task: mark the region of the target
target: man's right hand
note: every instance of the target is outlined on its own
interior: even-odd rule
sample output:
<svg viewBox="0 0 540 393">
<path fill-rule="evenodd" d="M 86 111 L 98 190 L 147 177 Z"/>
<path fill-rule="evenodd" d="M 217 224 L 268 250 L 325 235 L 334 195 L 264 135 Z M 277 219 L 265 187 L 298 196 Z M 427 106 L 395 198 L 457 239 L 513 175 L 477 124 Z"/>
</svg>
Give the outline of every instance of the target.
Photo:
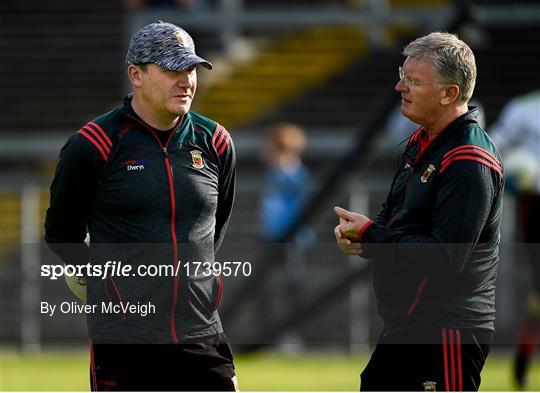
<svg viewBox="0 0 540 393">
<path fill-rule="evenodd" d="M 340 250 L 345 253 L 351 255 L 362 255 L 362 247 L 360 242 L 355 242 L 343 237 L 340 227 L 340 225 L 337 225 L 334 230 L 335 235 L 337 244 Z"/>
</svg>

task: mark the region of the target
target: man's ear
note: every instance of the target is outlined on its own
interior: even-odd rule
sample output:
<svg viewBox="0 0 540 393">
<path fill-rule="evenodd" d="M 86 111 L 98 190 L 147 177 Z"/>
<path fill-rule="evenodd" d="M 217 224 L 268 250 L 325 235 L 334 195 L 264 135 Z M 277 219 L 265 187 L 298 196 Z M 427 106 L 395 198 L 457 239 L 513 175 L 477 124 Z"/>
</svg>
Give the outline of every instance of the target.
<svg viewBox="0 0 540 393">
<path fill-rule="evenodd" d="M 127 71 L 128 77 L 131 83 L 134 87 L 138 88 L 142 87 L 142 75 L 143 71 L 140 67 L 136 65 L 130 64 L 127 69 Z"/>
<path fill-rule="evenodd" d="M 441 104 L 444 105 L 449 105 L 459 99 L 460 91 L 459 86 L 457 85 L 451 84 L 453 85 L 446 85 L 442 91 Z"/>
</svg>

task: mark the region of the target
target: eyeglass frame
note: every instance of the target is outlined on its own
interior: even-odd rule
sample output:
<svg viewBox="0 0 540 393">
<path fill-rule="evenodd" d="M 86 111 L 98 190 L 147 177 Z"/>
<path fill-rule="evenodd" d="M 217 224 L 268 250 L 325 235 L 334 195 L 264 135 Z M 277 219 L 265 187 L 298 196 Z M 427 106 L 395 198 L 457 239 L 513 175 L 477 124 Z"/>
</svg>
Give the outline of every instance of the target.
<svg viewBox="0 0 540 393">
<path fill-rule="evenodd" d="M 409 88 L 424 85 L 431 85 L 429 84 L 438 85 L 443 85 L 447 83 L 438 82 L 430 83 L 422 83 L 409 76 L 404 74 L 403 68 L 404 67 L 400 66 L 398 68 L 398 72 L 399 80 L 404 82 L 403 83 Z"/>
</svg>

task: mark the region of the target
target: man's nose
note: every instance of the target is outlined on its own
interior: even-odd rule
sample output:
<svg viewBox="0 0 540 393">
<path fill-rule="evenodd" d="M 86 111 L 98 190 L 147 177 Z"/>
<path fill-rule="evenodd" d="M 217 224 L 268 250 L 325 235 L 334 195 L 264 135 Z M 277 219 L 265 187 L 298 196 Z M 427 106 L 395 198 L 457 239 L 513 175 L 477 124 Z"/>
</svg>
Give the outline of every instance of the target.
<svg viewBox="0 0 540 393">
<path fill-rule="evenodd" d="M 400 79 L 395 86 L 395 90 L 398 92 L 406 91 L 407 89 L 407 87 L 403 81 L 403 79 Z"/>
<path fill-rule="evenodd" d="M 191 86 L 192 83 L 189 75 L 187 71 L 182 71 L 178 73 L 177 78 L 177 84 L 180 86 L 187 87 Z"/>
</svg>

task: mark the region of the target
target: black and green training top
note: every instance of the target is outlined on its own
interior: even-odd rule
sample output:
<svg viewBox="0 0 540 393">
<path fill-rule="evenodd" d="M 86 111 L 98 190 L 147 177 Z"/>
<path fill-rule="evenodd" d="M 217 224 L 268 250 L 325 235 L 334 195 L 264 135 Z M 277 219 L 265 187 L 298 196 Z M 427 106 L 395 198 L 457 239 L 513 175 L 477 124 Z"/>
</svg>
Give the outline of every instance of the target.
<svg viewBox="0 0 540 393">
<path fill-rule="evenodd" d="M 374 288 L 380 313 L 384 322 L 384 332 L 423 327 L 475 328 L 493 330 L 495 315 L 495 288 L 499 257 L 500 228 L 502 213 L 504 175 L 500 157 L 491 140 L 478 124 L 476 109 L 472 109 L 451 123 L 441 134 L 430 143 L 424 130 L 420 128 L 410 137 L 406 148 L 400 159 L 399 166 L 383 208 L 372 222 L 366 224 L 360 233 L 366 256 L 375 258 Z"/>
<path fill-rule="evenodd" d="M 88 277 L 88 304 L 97 306 L 99 312 L 103 303 L 120 305 L 155 304 L 156 314 L 95 312 L 87 315 L 89 335 L 96 342 L 133 342 L 156 343 L 181 342 L 223 332 L 217 311 L 223 292 L 223 279 L 201 268 L 195 275 L 194 266 L 184 267 L 187 262 L 215 262 L 215 255 L 223 239 L 232 210 L 235 188 L 235 150 L 229 133 L 219 124 L 194 112 L 189 112 L 182 117 L 166 143 L 162 143 L 156 132 L 134 113 L 129 95 L 120 107 L 88 123 L 70 138 L 62 150 L 51 189 L 51 199 L 45 222 L 45 241 L 67 264 L 105 265 L 108 260 L 132 266 L 132 276 Z M 138 265 L 170 266 L 174 269 L 153 277 L 139 275 Z M 83 242 L 88 232 L 90 238 L 89 247 Z"/>
</svg>

